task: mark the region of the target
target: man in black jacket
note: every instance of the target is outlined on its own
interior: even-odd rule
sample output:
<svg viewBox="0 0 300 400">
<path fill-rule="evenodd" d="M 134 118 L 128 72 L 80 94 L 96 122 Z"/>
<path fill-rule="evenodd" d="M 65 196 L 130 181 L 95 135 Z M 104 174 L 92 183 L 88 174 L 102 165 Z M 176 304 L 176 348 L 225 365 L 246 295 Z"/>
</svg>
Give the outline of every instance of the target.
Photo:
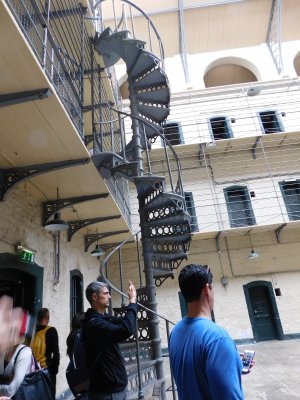
<svg viewBox="0 0 300 400">
<path fill-rule="evenodd" d="M 86 289 L 86 297 L 92 307 L 87 310 L 83 328 L 83 332 L 86 348 L 87 360 L 89 365 L 92 369 L 89 392 L 89 400 L 122 400 L 126 399 L 126 390 L 128 381 L 123 358 L 118 343 L 127 339 L 134 333 L 136 325 L 137 304 L 136 303 L 136 290 L 133 284 L 129 281 L 128 291 L 129 303 L 124 317 L 113 317 L 105 313 L 111 297 L 107 285 L 102 282 L 97 281 L 89 284 Z"/>
</svg>

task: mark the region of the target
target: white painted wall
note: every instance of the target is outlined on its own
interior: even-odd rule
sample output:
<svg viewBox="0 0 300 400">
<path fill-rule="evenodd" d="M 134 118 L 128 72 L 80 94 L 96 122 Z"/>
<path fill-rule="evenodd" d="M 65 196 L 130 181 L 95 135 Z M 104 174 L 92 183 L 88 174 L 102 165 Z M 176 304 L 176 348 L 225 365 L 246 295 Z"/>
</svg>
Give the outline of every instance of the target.
<svg viewBox="0 0 300 400">
<path fill-rule="evenodd" d="M 58 284 L 54 286 L 53 273 L 53 249 L 52 234 L 46 231 L 41 225 L 41 203 L 34 200 L 24 185 L 19 185 L 9 193 L 4 201 L 0 203 L 0 213 L 1 217 L 0 232 L 0 252 L 14 252 L 15 244 L 20 241 L 27 246 L 37 251 L 35 259 L 36 264 L 44 268 L 43 291 L 43 307 L 49 308 L 50 314 L 50 324 L 56 327 L 58 331 L 61 361 L 60 360 L 59 374 L 57 380 L 57 395 L 68 388 L 65 377 L 65 372 L 68 362 L 68 358 L 66 355 L 66 339 L 70 329 L 70 271 L 77 268 L 83 275 L 84 288 L 92 281 L 97 279 L 99 268 L 98 261 L 89 255 L 89 253 L 84 253 L 83 237 L 75 234 L 70 242 L 67 241 L 67 232 L 62 232 L 61 239 L 60 278 Z M 84 299 L 85 308 L 89 307 L 87 301 Z"/>
</svg>

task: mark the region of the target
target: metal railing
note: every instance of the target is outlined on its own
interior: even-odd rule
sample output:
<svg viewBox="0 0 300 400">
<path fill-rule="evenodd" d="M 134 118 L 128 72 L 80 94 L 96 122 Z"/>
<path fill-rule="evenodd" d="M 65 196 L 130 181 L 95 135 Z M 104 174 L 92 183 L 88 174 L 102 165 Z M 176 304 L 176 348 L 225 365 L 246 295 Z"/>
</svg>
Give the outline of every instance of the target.
<svg viewBox="0 0 300 400">
<path fill-rule="evenodd" d="M 83 46 L 82 38 L 86 34 L 83 21 L 84 9 L 74 0 L 68 0 L 69 9 L 57 8 L 58 3 L 48 0 L 44 2 L 40 1 L 26 0 L 5 0 L 11 10 L 20 28 L 49 79 L 55 88 L 71 119 L 81 135 L 83 137 L 83 115 L 82 111 L 83 99 L 83 54 L 85 50 Z"/>
<path fill-rule="evenodd" d="M 130 114 L 124 111 L 121 111 L 116 109 L 110 105 L 108 105 L 110 109 L 119 114 L 129 118 L 137 120 L 140 124 L 141 131 L 144 136 L 144 142 L 147 143 L 148 141 L 145 131 L 144 126 L 150 127 L 155 133 L 155 135 L 161 139 L 165 157 L 166 166 L 168 174 L 168 182 L 172 191 L 184 196 L 182 180 L 180 160 L 176 152 L 168 139 L 152 124 L 141 117 Z M 151 159 L 150 152 L 147 146 L 145 147 L 144 173 L 148 175 L 152 175 L 153 173 L 151 163 Z M 177 175 L 177 179 L 173 178 L 174 171 Z"/>
<path fill-rule="evenodd" d="M 113 291 L 120 295 L 121 301 L 121 306 L 124 306 L 124 299 L 129 297 L 123 291 L 123 273 L 122 256 L 121 254 L 123 247 L 134 240 L 137 245 L 136 251 L 137 255 L 137 264 L 140 288 L 143 286 L 142 277 L 142 270 L 139 243 L 139 231 L 121 243 L 112 250 L 102 261 L 100 265 L 100 277 Z M 118 253 L 118 262 L 120 281 L 120 290 L 108 279 L 108 265 L 111 258 Z M 138 320 L 135 334 L 136 348 L 136 359 L 138 375 L 138 384 L 139 398 L 143 398 L 143 384 L 141 374 L 140 354 L 138 328 Z M 165 322 L 165 326 L 168 345 L 169 347 L 170 331 L 170 326 L 175 324 L 167 318 L 145 306 L 145 305 L 137 301 L 137 305 L 142 309 Z M 174 377 L 170 366 L 170 372 L 172 396 L 173 400 L 177 399 Z M 112 310 L 112 305 L 110 308 L 110 313 Z"/>
<path fill-rule="evenodd" d="M 84 113 L 89 112 L 91 121 L 93 141 L 93 152 L 107 151 L 111 147 L 117 152 L 122 150 L 118 116 L 104 105 L 111 102 L 119 104 L 120 98 L 118 92 L 117 84 L 113 68 L 109 69 L 110 76 L 99 66 L 94 53 L 93 44 L 86 27 L 85 20 L 86 9 L 81 6 L 76 0 L 61 1 L 45 0 L 5 0 L 25 38 L 28 42 L 45 73 L 55 89 L 74 125 L 87 146 L 91 142 L 88 138 L 89 134 L 84 125 Z M 106 181 L 129 226 L 130 224 L 130 215 L 128 185 L 123 178 L 111 178 Z M 114 83 L 115 89 L 111 88 Z M 90 91 L 90 98 L 87 97 Z M 102 124 L 103 120 L 108 121 Z"/>
<path fill-rule="evenodd" d="M 121 29 L 128 30 L 134 39 L 138 38 L 145 41 L 145 49 L 150 51 L 152 53 L 159 54 L 161 62 L 161 66 L 164 70 L 164 57 L 165 59 L 163 44 L 158 32 L 154 24 L 147 14 L 142 9 L 132 2 L 128 0 L 110 0 L 111 5 L 108 5 L 108 1 L 95 1 L 93 6 L 94 8 L 94 15 L 97 19 L 96 27 L 99 32 L 110 26 L 113 30 L 117 31 Z M 143 20 L 138 23 L 140 24 L 135 24 L 135 18 L 139 19 L 143 16 Z"/>
</svg>

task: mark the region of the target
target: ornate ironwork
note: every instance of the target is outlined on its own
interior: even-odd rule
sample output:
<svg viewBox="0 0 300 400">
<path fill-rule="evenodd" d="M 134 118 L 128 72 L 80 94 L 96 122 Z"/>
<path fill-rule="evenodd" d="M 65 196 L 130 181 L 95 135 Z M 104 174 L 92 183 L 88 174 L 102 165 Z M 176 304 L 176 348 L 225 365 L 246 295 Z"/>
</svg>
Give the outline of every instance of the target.
<svg viewBox="0 0 300 400">
<path fill-rule="evenodd" d="M 68 221 L 69 226 L 68 231 L 68 241 L 71 241 L 72 236 L 79 230 L 87 226 L 97 223 L 115 219 L 119 219 L 122 215 L 116 215 L 114 216 L 110 216 L 94 218 L 72 221 Z"/>
<path fill-rule="evenodd" d="M 34 176 L 44 173 L 60 169 L 72 167 L 79 165 L 87 164 L 90 160 L 88 157 L 83 159 L 71 160 L 55 162 L 51 163 L 40 164 L 22 167 L 13 168 L 5 169 L 0 169 L 0 200 L 3 200 L 6 194 L 14 185 Z"/>
<path fill-rule="evenodd" d="M 108 193 L 102 193 L 100 194 L 96 194 L 84 196 L 75 197 L 69 198 L 59 199 L 59 210 L 58 208 L 58 204 L 57 200 L 53 200 L 45 202 L 42 203 L 43 212 L 42 221 L 42 226 L 46 226 L 45 225 L 50 216 L 56 212 L 66 207 L 83 202 L 84 202 L 96 199 L 105 198 L 110 194 Z"/>
<path fill-rule="evenodd" d="M 84 249 L 85 253 L 87 251 L 89 246 L 93 243 L 104 238 L 105 237 L 107 237 L 120 234 L 127 233 L 130 231 L 128 230 L 121 230 L 117 231 L 113 231 L 109 232 L 92 234 L 88 234 L 84 236 Z"/>
</svg>

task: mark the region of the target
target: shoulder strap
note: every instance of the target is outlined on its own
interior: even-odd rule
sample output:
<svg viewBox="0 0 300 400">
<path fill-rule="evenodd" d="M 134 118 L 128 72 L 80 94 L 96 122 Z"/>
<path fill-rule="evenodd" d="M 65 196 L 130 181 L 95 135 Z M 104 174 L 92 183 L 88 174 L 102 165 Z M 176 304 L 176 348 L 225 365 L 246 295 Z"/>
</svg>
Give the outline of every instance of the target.
<svg viewBox="0 0 300 400">
<path fill-rule="evenodd" d="M 19 349 L 15 357 L 14 361 L 14 365 L 15 365 L 18 357 L 21 351 L 26 347 L 28 346 L 25 345 Z"/>
</svg>

